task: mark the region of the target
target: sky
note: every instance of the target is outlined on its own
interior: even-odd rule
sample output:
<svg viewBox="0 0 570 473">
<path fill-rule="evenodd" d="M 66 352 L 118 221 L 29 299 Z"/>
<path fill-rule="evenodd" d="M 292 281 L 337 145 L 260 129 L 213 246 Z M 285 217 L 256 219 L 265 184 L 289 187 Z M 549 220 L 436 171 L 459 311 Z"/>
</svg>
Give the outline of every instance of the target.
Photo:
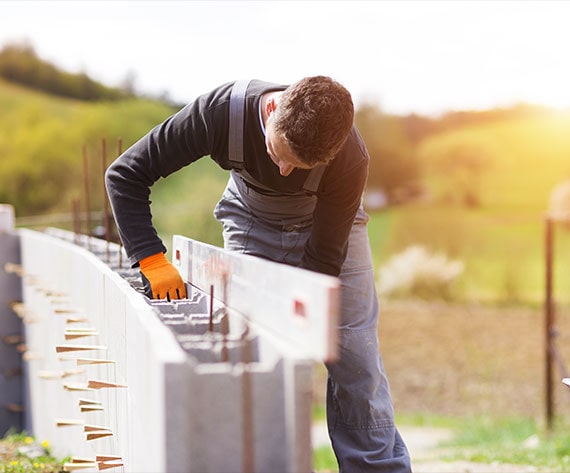
<svg viewBox="0 0 570 473">
<path fill-rule="evenodd" d="M 0 47 L 13 42 L 28 42 L 40 57 L 69 72 L 84 72 L 110 86 L 121 85 L 130 75 L 138 92 L 153 95 L 167 94 L 173 100 L 183 104 L 223 83 L 237 79 L 254 78 L 287 84 L 309 75 L 329 75 L 351 90 L 356 106 L 370 102 L 388 113 L 436 115 L 455 110 L 475 110 L 509 106 L 524 102 L 562 108 L 570 108 L 570 1 L 414 0 L 220 1 L 88 0 L 0 0 Z"/>
</svg>

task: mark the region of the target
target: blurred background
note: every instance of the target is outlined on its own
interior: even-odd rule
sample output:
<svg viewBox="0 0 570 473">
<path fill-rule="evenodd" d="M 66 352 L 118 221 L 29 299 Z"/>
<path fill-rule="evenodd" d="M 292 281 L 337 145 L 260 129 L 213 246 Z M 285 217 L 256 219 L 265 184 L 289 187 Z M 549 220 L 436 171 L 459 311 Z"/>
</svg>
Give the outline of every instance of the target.
<svg viewBox="0 0 570 473">
<path fill-rule="evenodd" d="M 102 169 L 123 150 L 190 100 L 224 82 L 251 77 L 285 84 L 315 73 L 333 76 L 352 91 L 357 110 L 356 121 L 372 156 L 365 203 L 371 217 L 369 230 L 381 301 L 380 339 L 398 413 L 407 422 L 436 418 L 513 417 L 544 426 L 545 294 L 545 220 L 554 219 L 553 282 L 560 361 L 569 360 L 570 236 L 570 63 L 568 59 L 570 2 L 536 1 L 453 2 L 449 1 L 286 1 L 282 2 L 210 1 L 47 1 L 0 1 L 0 202 L 15 206 L 18 225 L 37 228 L 48 225 L 70 227 L 72 202 L 93 213 L 92 232 L 104 204 Z M 155 185 L 152 194 L 154 221 L 167 246 L 175 233 L 221 245 L 220 229 L 211 214 L 228 176 L 207 158 Z M 556 370 L 555 412 L 563 418 L 570 413 L 567 389 L 558 382 L 566 373 L 562 362 Z"/>
</svg>

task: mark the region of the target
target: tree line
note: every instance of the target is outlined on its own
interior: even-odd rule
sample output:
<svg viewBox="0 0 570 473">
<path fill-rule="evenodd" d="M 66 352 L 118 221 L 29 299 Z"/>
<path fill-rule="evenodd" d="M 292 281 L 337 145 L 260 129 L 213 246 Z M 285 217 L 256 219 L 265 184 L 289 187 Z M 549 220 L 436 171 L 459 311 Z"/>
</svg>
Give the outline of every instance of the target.
<svg viewBox="0 0 570 473">
<path fill-rule="evenodd" d="M 0 76 L 7 81 L 12 82 L 47 93 L 52 95 L 86 101 L 118 100 L 135 96 L 131 90 L 106 86 L 94 80 L 84 73 L 72 73 L 64 71 L 39 57 L 32 46 L 28 44 L 15 44 L 7 44 L 0 52 Z"/>
</svg>

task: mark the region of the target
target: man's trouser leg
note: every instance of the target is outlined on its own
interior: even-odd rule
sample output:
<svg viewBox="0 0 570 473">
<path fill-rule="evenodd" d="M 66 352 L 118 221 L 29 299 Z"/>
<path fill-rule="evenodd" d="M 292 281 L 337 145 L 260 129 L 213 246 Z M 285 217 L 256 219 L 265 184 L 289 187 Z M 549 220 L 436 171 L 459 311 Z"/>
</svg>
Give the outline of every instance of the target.
<svg viewBox="0 0 570 473">
<path fill-rule="evenodd" d="M 332 444 L 339 463 L 341 473 L 385 472 L 396 473 L 411 472 L 409 453 L 394 424 L 393 410 L 389 388 L 379 351 L 377 331 L 378 307 L 366 223 L 369 217 L 360 209 L 351 233 L 347 258 L 341 271 L 342 296 L 341 315 L 339 327 L 339 361 L 327 365 L 329 375 L 327 391 L 327 417 Z M 304 245 L 310 233 L 310 220 L 295 224 L 281 225 L 257 217 L 250 212 L 242 196 L 238 195 L 232 186 L 228 186 L 215 211 L 216 218 L 223 224 L 224 244 L 226 249 L 254 255 L 280 262 L 297 265 L 302 257 Z M 278 208 L 278 200 L 273 200 L 274 207 Z"/>
<path fill-rule="evenodd" d="M 369 218 L 361 208 L 356 218 L 350 235 L 348 252 L 340 276 L 342 290 L 341 317 L 339 325 L 339 362 L 327 365 L 329 373 L 327 391 L 327 418 L 332 444 L 338 459 L 341 473 L 385 472 L 406 472 L 411 470 L 408 451 L 395 426 L 392 402 L 388 382 L 380 355 L 378 337 L 378 303 L 366 223 Z"/>
</svg>

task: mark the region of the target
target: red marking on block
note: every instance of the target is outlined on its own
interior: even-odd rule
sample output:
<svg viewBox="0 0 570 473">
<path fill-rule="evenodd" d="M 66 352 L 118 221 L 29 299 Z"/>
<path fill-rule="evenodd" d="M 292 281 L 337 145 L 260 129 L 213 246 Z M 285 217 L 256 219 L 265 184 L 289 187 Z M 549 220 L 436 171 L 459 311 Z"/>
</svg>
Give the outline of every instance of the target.
<svg viewBox="0 0 570 473">
<path fill-rule="evenodd" d="M 295 299 L 294 302 L 294 314 L 304 319 L 305 319 L 307 315 L 305 305 L 302 301 Z"/>
</svg>

